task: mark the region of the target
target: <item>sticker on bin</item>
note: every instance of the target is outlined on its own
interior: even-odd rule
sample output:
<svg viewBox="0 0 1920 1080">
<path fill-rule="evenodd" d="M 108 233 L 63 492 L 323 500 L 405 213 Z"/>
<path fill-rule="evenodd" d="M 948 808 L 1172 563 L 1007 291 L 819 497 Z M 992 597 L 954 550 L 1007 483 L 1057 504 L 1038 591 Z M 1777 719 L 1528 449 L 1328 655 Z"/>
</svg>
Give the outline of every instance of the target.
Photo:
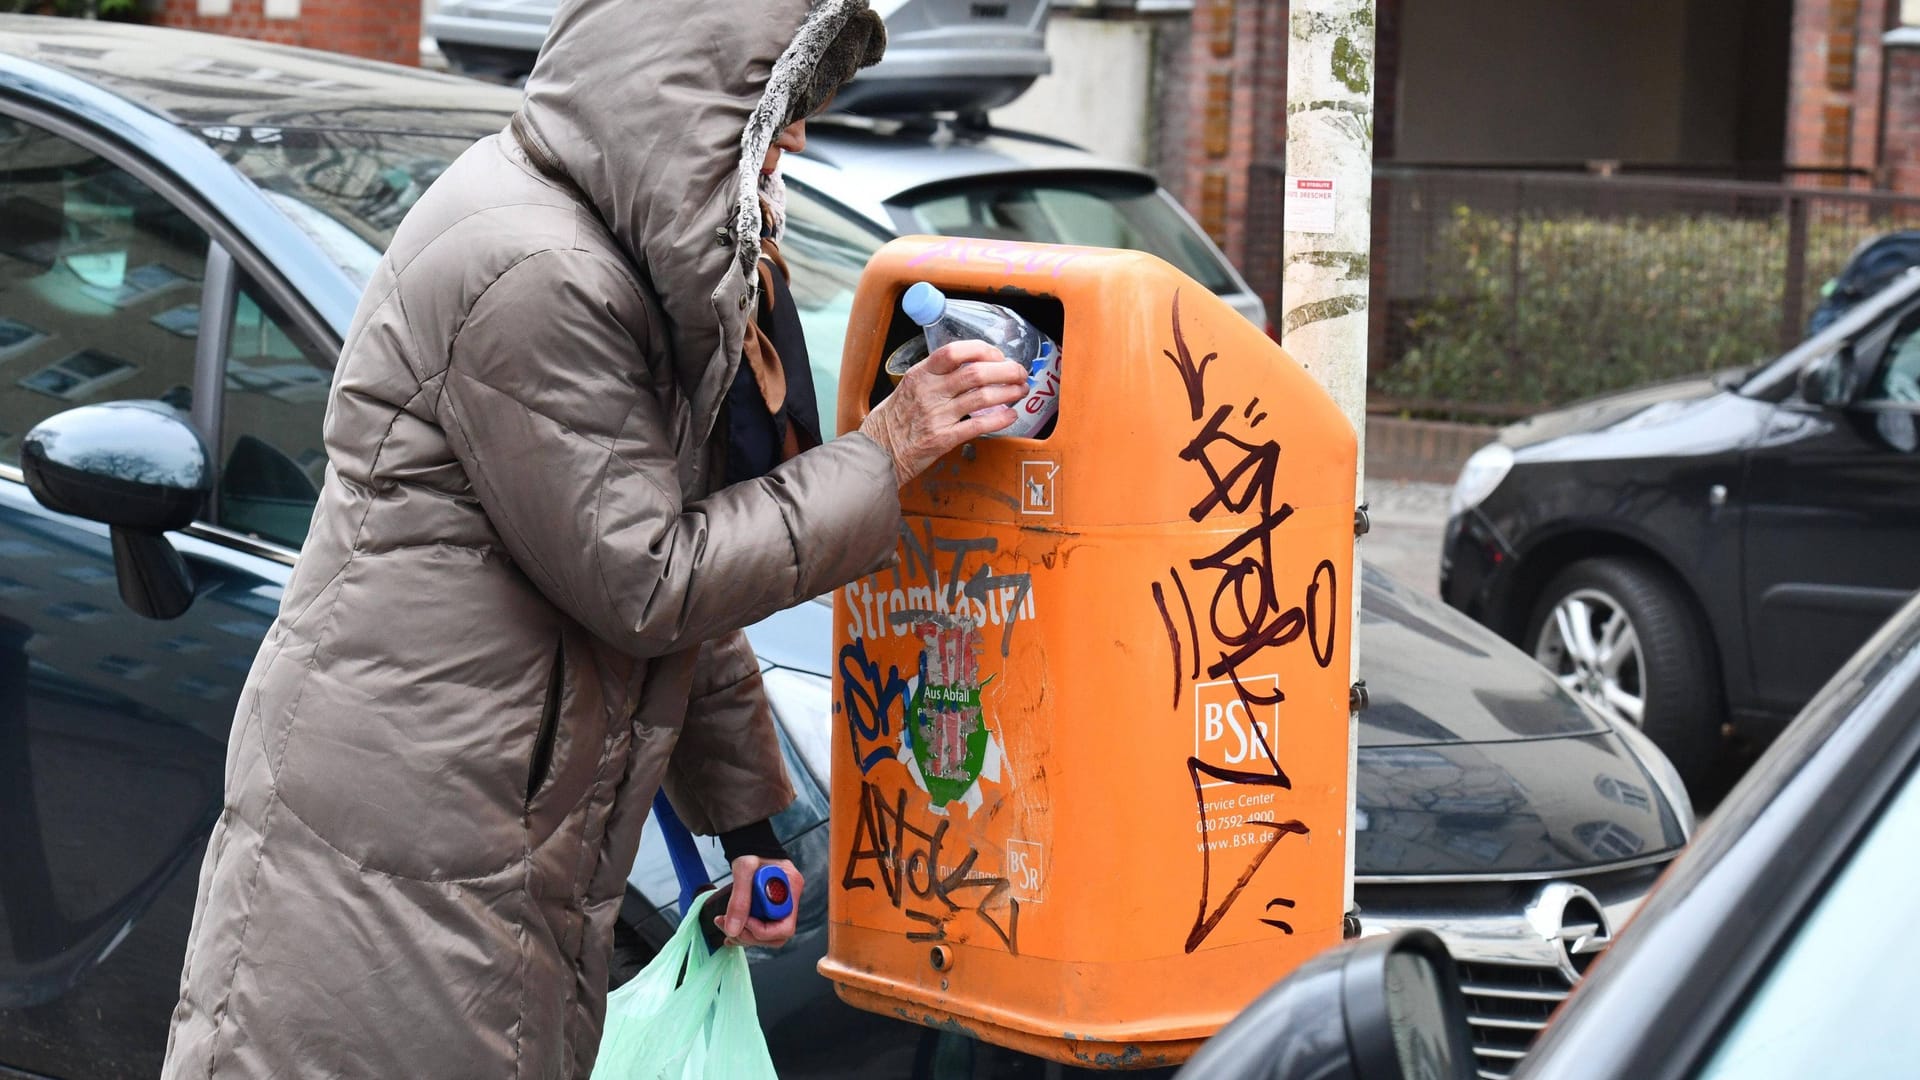
<svg viewBox="0 0 1920 1080">
<path fill-rule="evenodd" d="M 1056 488 L 1055 478 L 1061 466 L 1051 460 L 1027 460 L 1021 462 L 1020 501 L 1021 512 L 1026 515 L 1053 515 L 1055 511 Z"/>
</svg>

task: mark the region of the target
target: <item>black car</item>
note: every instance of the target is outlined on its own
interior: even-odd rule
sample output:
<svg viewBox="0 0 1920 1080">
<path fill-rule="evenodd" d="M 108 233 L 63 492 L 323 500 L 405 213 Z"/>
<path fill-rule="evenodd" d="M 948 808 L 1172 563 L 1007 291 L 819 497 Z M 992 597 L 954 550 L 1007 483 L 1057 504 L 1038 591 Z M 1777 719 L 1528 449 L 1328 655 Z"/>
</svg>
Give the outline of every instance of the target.
<svg viewBox="0 0 1920 1080">
<path fill-rule="evenodd" d="M 0 16 L 0 771 L 0 1073 L 69 1077 L 151 1077 L 164 1047 L 206 835 L 222 804 L 224 754 L 235 701 L 297 555 L 325 463 L 321 431 L 331 368 L 365 279 L 410 203 L 472 140 L 500 130 L 519 95 L 464 80 L 245 41 L 93 22 Z M 1556 935 L 1569 918 L 1622 924 L 1691 829 L 1691 810 L 1670 766 L 1642 737 L 1578 704 L 1532 663 L 1480 626 L 1380 575 L 1364 580 L 1361 643 L 1372 696 L 1359 747 L 1355 893 L 1366 932 L 1431 925 L 1494 985 L 1481 1016 L 1488 1070 L 1504 1071 L 1579 973 L 1561 964 Z M 794 946 L 754 957 L 756 995 L 783 1076 L 911 1076 L 1047 1074 L 1047 1066 L 842 1005 L 814 968 L 826 941 L 830 608 L 810 602 L 750 628 L 799 800 L 774 823 L 810 880 Z M 75 409 L 125 400 L 159 402 L 119 413 L 176 432 L 214 478 L 211 498 L 185 530 L 114 538 L 100 522 L 49 510 L 30 494 L 17 463 L 27 434 L 84 426 Z M 815 360 L 831 365 L 854 281 L 885 234 L 795 173 L 786 247 Z M 626 968 L 642 963 L 676 920 L 674 874 L 652 829 L 630 879 L 616 942 Z M 842 191 L 885 163 L 877 137 L 864 136 L 858 153 L 815 162 Z M 96 466 L 127 480 L 158 447 L 132 444 Z M 159 598 L 176 550 L 193 584 L 188 594 Z M 125 599 L 150 609 L 186 608 L 170 621 L 134 616 Z M 1003 172 L 999 158 L 967 145 L 969 159 Z"/>
<path fill-rule="evenodd" d="M 1920 1067 L 1920 1025 L 1914 1022 L 1914 995 L 1920 991 L 1920 939 L 1901 931 L 1897 917 L 1920 891 L 1920 754 L 1920 601 L 1913 601 L 1860 650 L 1743 780 L 1660 884 L 1634 922 L 1554 1019 L 1516 1075 L 1529 1080 L 1742 1080 L 1777 1077 L 1889 1078 L 1914 1076 Z M 1189 1065 L 1192 1076 L 1206 1080 L 1471 1076 L 1473 1062 L 1463 1017 L 1468 1007 L 1437 940 L 1412 934 L 1324 953 L 1248 1010 Z"/>
<path fill-rule="evenodd" d="M 1643 728 L 1693 783 L 1711 773 L 1727 722 L 1762 739 L 1771 737 L 1920 584 L 1920 273 L 1903 277 L 1794 350 L 1759 371 L 1660 385 L 1591 401 L 1516 424 L 1468 461 L 1453 494 L 1440 577 L 1444 599 L 1523 647 L 1599 710 Z"/>
</svg>

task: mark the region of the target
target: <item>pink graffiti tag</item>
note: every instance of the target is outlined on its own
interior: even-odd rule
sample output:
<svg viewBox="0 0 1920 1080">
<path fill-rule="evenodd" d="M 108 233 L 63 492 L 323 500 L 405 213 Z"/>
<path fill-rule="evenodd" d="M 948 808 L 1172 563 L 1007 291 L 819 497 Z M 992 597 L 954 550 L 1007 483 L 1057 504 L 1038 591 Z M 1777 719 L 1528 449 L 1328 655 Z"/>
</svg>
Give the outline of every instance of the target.
<svg viewBox="0 0 1920 1080">
<path fill-rule="evenodd" d="M 1004 274 L 1047 272 L 1050 277 L 1058 278 L 1066 266 L 1091 251 L 1084 248 L 1048 247 L 963 238 L 948 238 L 936 246 L 911 258 L 908 263 L 909 267 L 918 268 L 931 263 L 959 266 L 982 264 L 999 267 Z"/>
</svg>

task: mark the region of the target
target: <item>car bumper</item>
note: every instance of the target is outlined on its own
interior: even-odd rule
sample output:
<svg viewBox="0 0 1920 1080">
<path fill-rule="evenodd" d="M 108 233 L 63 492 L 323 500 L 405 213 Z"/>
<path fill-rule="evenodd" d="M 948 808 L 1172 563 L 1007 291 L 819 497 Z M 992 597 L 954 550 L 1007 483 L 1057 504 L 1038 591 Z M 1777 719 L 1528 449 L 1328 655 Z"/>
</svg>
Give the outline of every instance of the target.
<svg viewBox="0 0 1920 1080">
<path fill-rule="evenodd" d="M 1363 937 L 1416 928 L 1431 930 L 1442 938 L 1456 962 L 1467 1001 L 1479 1076 L 1490 1078 L 1508 1077 L 1561 1001 L 1569 994 L 1593 954 L 1575 954 L 1587 900 L 1603 915 L 1601 931 L 1610 941 L 1631 919 L 1674 854 L 1670 853 L 1603 872 L 1535 880 L 1438 881 L 1427 884 L 1416 878 L 1356 886 Z M 1569 895 L 1581 899 L 1562 904 Z"/>
<path fill-rule="evenodd" d="M 1443 534 L 1440 579 L 1440 595 L 1449 605 L 1464 612 L 1477 621 L 1504 632 L 1508 629 L 1494 623 L 1491 617 L 1499 612 L 1498 595 L 1513 575 L 1518 559 L 1510 544 L 1477 508 L 1449 518 Z"/>
</svg>

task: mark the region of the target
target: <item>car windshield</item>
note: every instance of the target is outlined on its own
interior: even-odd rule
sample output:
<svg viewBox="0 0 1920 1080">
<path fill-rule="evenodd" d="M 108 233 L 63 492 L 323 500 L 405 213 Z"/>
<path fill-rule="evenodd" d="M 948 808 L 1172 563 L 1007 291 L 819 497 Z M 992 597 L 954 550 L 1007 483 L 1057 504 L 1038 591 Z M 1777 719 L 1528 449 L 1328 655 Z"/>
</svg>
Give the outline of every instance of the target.
<svg viewBox="0 0 1920 1080">
<path fill-rule="evenodd" d="M 1155 254 L 1216 293 L 1237 292 L 1237 282 L 1197 230 L 1149 178 L 1126 175 L 1064 176 L 1011 175 L 950 182 L 911 191 L 891 201 L 908 219 L 909 231 L 982 238 L 1129 249 Z"/>
<path fill-rule="evenodd" d="M 829 439 L 834 435 L 839 370 L 855 290 L 864 267 L 886 238 L 802 185 L 790 180 L 787 185 L 787 233 L 780 250 L 791 272 L 791 288 L 807 346 L 820 416 L 820 432 Z"/>
<path fill-rule="evenodd" d="M 216 151 L 262 189 L 273 203 L 314 240 L 317 246 L 359 286 L 365 287 L 402 218 L 428 187 L 483 131 L 472 136 L 388 131 L 231 126 L 202 128 L 198 132 Z"/>
<path fill-rule="evenodd" d="M 1911 856 L 1920 834 L 1920 785 L 1911 776 L 1823 896 L 1804 919 L 1700 1075 L 1705 1080 L 1779 1076 L 1908 1076 L 1916 1049 L 1910 993 L 1915 966 L 1920 963 L 1920 939 L 1906 933 L 1875 933 L 1870 928 L 1884 924 L 1889 898 L 1912 897 L 1920 887 L 1920 865 Z"/>
</svg>

